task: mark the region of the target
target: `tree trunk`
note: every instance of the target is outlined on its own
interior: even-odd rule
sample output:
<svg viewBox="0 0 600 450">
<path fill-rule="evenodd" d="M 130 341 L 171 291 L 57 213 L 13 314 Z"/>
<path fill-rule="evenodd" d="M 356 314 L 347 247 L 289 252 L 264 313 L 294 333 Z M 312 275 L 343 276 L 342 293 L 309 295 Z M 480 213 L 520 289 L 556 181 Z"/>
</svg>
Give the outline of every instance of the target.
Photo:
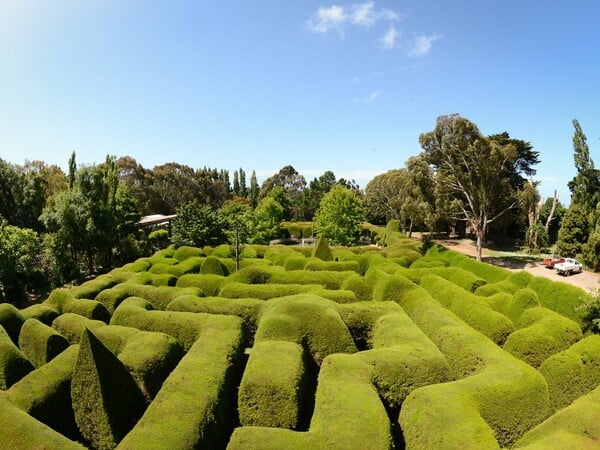
<svg viewBox="0 0 600 450">
<path fill-rule="evenodd" d="M 482 246 L 484 234 L 485 230 L 479 224 L 476 228 L 476 260 L 481 262 L 482 258 Z"/>
<path fill-rule="evenodd" d="M 544 226 L 546 233 L 548 233 L 550 224 L 552 220 L 557 206 L 558 200 L 557 196 L 557 192 L 555 189 L 554 194 L 553 201 L 551 210 L 546 222 L 545 226 Z"/>
<path fill-rule="evenodd" d="M 412 216 L 409 221 L 408 238 L 411 238 L 412 236 L 413 221 Z"/>
</svg>

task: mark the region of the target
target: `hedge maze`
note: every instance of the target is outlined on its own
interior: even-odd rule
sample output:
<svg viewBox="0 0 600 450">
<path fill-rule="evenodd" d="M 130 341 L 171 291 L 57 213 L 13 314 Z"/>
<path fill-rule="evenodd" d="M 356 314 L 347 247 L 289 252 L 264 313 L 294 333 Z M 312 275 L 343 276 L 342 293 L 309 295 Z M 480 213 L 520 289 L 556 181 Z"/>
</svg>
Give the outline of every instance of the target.
<svg viewBox="0 0 600 450">
<path fill-rule="evenodd" d="M 0 304 L 0 448 L 75 449 L 194 449 L 491 449 L 508 448 L 551 449 L 600 447 L 600 336 L 582 334 L 578 307 L 587 294 L 568 285 L 490 266 L 434 245 L 423 252 L 420 245 L 390 228 L 379 231 L 384 247 L 330 248 L 321 240 L 315 247 L 245 246 L 238 271 L 229 248 L 168 248 L 74 287 L 54 290 L 45 302 L 20 310 L 9 304 Z"/>
</svg>

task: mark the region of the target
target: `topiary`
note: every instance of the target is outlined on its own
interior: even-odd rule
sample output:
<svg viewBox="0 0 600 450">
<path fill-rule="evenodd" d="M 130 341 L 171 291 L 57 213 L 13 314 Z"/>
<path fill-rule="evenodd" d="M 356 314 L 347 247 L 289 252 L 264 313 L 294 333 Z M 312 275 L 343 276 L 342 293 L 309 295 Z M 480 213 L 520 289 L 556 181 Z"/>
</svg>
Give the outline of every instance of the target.
<svg viewBox="0 0 600 450">
<path fill-rule="evenodd" d="M 313 252 L 312 256 L 320 259 L 324 261 L 333 261 L 333 256 L 327 240 L 322 234 L 318 239 Z"/>
</svg>

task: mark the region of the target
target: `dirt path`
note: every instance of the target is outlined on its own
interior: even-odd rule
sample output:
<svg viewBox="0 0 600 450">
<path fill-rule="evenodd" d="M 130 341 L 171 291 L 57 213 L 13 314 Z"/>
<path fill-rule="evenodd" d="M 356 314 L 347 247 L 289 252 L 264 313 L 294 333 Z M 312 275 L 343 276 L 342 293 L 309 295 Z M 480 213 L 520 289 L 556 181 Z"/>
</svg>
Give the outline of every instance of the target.
<svg viewBox="0 0 600 450">
<path fill-rule="evenodd" d="M 536 276 L 542 276 L 557 281 L 568 283 L 591 292 L 600 289 L 600 274 L 584 270 L 582 273 L 569 276 L 563 276 L 558 274 L 555 270 L 546 268 L 540 261 L 532 258 L 526 262 L 510 260 L 510 258 L 503 258 L 491 256 L 489 252 L 483 249 L 483 261 L 496 265 L 501 266 L 513 271 L 524 270 Z M 475 245 L 468 240 L 436 240 L 435 242 L 447 248 L 470 256 L 475 257 L 476 253 Z"/>
</svg>

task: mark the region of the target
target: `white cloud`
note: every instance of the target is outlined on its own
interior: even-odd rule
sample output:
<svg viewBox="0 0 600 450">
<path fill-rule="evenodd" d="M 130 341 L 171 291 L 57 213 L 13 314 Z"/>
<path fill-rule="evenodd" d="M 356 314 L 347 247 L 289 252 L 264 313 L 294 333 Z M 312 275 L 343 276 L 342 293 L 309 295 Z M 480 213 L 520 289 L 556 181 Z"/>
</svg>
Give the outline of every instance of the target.
<svg viewBox="0 0 600 450">
<path fill-rule="evenodd" d="M 357 102 L 364 103 L 371 103 L 377 99 L 380 95 L 380 91 L 374 91 L 367 96 L 361 99 L 357 100 Z"/>
<path fill-rule="evenodd" d="M 332 5 L 331 7 L 327 8 L 320 7 L 317 11 L 307 22 L 308 29 L 314 32 L 324 34 L 332 30 L 337 30 L 340 35 L 343 35 L 342 24 L 346 19 L 346 15 L 342 6 Z"/>
<path fill-rule="evenodd" d="M 381 39 L 381 44 L 384 49 L 392 49 L 396 47 L 396 42 L 399 36 L 400 36 L 400 32 L 392 25 L 391 25 L 388 30 L 385 34 Z"/>
<path fill-rule="evenodd" d="M 368 29 L 380 21 L 396 21 L 400 19 L 400 15 L 393 11 L 388 9 L 376 9 L 374 1 L 369 0 L 363 3 L 358 3 L 345 6 L 333 5 L 329 7 L 319 7 L 318 9 L 306 23 L 308 29 L 313 32 L 318 33 L 325 34 L 331 31 L 337 31 L 340 36 L 344 35 L 344 25 L 363 27 Z"/>
<path fill-rule="evenodd" d="M 421 34 L 416 36 L 412 41 L 409 48 L 408 47 L 407 54 L 410 56 L 423 56 L 427 55 L 430 51 L 434 42 L 438 40 L 443 38 L 443 36 L 439 34 L 434 34 L 429 36 Z"/>
</svg>

